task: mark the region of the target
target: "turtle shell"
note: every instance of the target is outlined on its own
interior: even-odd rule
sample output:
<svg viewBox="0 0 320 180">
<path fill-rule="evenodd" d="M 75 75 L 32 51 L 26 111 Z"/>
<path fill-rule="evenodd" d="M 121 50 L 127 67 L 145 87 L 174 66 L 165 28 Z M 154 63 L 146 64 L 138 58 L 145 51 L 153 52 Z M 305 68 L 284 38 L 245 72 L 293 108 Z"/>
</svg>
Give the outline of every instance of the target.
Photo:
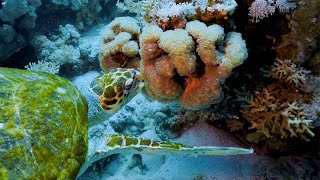
<svg viewBox="0 0 320 180">
<path fill-rule="evenodd" d="M 77 89 L 66 79 L 50 74 L 23 70 L 4 68 L 0 68 L 0 172 L 0 179 L 71 179 L 75 178 L 86 157 L 88 138 L 87 134 L 88 126 L 88 111 L 87 102 Z"/>
</svg>

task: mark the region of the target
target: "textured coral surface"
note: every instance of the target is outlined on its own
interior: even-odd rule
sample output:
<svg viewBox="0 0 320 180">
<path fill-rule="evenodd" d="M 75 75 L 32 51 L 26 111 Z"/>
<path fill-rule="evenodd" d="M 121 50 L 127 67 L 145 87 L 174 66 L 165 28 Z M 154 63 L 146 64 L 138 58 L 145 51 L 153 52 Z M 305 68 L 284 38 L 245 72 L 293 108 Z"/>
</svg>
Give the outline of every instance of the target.
<svg viewBox="0 0 320 180">
<path fill-rule="evenodd" d="M 148 94 L 158 100 L 167 101 L 179 98 L 181 105 L 186 108 L 196 110 L 207 108 L 212 104 L 221 101 L 223 94 L 220 86 L 229 75 L 233 68 L 241 64 L 248 56 L 245 42 L 239 33 L 231 32 L 224 36 L 223 28 L 215 24 L 207 27 L 205 24 L 199 21 L 191 21 L 186 24 L 186 29 L 179 29 L 163 31 L 157 26 L 151 25 L 144 28 L 140 37 L 140 52 L 142 60 L 140 69 L 145 79 L 145 87 Z"/>
<path fill-rule="evenodd" d="M 120 17 L 115 19 L 108 24 L 102 32 L 102 39 L 100 45 L 100 49 L 99 58 L 101 67 L 105 70 L 109 70 L 113 68 L 122 67 L 126 67 L 137 68 L 139 60 L 137 56 L 139 49 L 137 41 L 139 37 L 140 33 L 140 28 L 137 23 L 135 19 L 131 17 Z"/>
</svg>

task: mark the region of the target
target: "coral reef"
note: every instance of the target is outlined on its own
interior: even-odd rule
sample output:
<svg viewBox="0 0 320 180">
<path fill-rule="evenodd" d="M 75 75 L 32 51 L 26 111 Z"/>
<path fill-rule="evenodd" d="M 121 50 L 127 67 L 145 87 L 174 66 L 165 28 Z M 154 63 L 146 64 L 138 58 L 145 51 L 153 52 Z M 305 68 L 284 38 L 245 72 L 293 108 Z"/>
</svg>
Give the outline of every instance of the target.
<svg viewBox="0 0 320 180">
<path fill-rule="evenodd" d="M 84 29 L 93 24 L 98 18 L 99 13 L 102 11 L 99 0 L 27 0 L 8 0 L 1 2 L 0 11 L 0 62 L 5 60 L 11 56 L 11 55 L 27 45 L 32 38 L 32 34 L 35 32 L 42 34 L 61 24 L 73 23 L 78 29 Z"/>
<path fill-rule="evenodd" d="M 141 71 L 145 78 L 145 88 L 148 94 L 158 100 L 167 101 L 171 101 L 178 98 L 182 106 L 188 109 L 196 110 L 206 108 L 212 104 L 221 101 L 223 96 L 220 85 L 229 75 L 234 67 L 239 66 L 247 57 L 247 51 L 245 43 L 240 34 L 235 32 L 230 32 L 224 37 L 223 28 L 218 25 L 207 26 L 203 23 L 199 21 L 192 21 L 187 23 L 185 30 L 181 29 L 162 31 L 159 27 L 152 25 L 145 27 L 142 31 L 140 39 Z M 196 46 L 197 54 L 193 51 Z M 201 56 L 198 59 L 196 55 Z M 195 39 L 197 43 L 194 42 L 193 38 Z"/>
<path fill-rule="evenodd" d="M 62 24 L 71 23 L 75 25 L 77 29 L 81 29 L 82 30 L 91 25 L 93 25 L 94 22 L 98 20 L 99 15 L 102 10 L 99 0 L 42 0 L 43 2 L 43 8 L 40 9 L 37 13 L 42 17 L 47 15 L 56 14 L 60 12 L 62 14 L 60 15 L 65 15 L 63 18 L 59 17 L 60 18 L 51 19 L 50 22 L 56 25 L 58 24 Z M 40 23 L 44 23 L 41 20 Z"/>
<path fill-rule="evenodd" d="M 138 55 L 139 47 L 137 42 L 140 34 L 140 28 L 137 23 L 135 19 L 131 17 L 118 17 L 108 24 L 102 32 L 102 37 L 100 45 L 100 49 L 99 58 L 101 67 L 105 70 L 109 70 L 113 68 L 122 67 L 127 67 L 136 68 L 138 67 L 139 59 L 137 56 Z"/>
<path fill-rule="evenodd" d="M 284 93 L 272 86 L 268 86 L 268 88 L 264 88 L 261 92 L 257 92 L 253 98 L 249 100 L 249 104 L 244 106 L 242 112 L 245 118 L 250 121 L 251 125 L 250 129 L 255 129 L 259 132 L 263 133 L 267 137 L 275 136 L 279 136 L 281 138 L 295 137 L 299 137 L 303 139 L 309 141 L 308 136 L 312 137 L 315 134 L 311 131 L 312 127 L 312 120 L 306 119 L 306 115 L 301 105 L 295 101 L 291 102 L 279 98 L 279 94 L 284 95 Z"/>
<path fill-rule="evenodd" d="M 88 0 L 48 0 L 52 3 L 58 5 L 62 5 L 67 7 L 71 6 L 69 7 L 73 10 L 79 10 L 84 7 L 88 4 Z"/>
<path fill-rule="evenodd" d="M 318 126 L 316 115 L 315 116 L 317 104 L 316 99 L 312 104 L 313 98 L 318 96 L 319 89 L 318 85 L 317 77 L 310 75 L 310 72 L 295 64 L 290 60 L 281 60 L 278 57 L 267 73 L 267 77 L 271 77 L 278 80 L 263 86 L 266 86 L 262 90 L 256 91 L 254 96 L 250 98 L 247 104 L 243 106 L 241 111 L 245 118 L 249 121 L 251 125 L 250 129 L 256 129 L 258 133 L 261 133 L 268 138 L 273 138 L 272 142 L 278 139 L 278 143 L 281 142 L 279 138 L 284 139 L 291 137 L 298 137 L 309 142 L 309 138 L 315 136 L 314 132 L 310 130 Z M 253 140 L 260 136 L 257 134 L 251 134 L 249 139 Z M 313 106 L 313 110 L 309 109 Z"/>
<path fill-rule="evenodd" d="M 267 76 L 269 76 L 279 80 L 283 80 L 284 82 L 292 84 L 297 87 L 301 87 L 305 86 L 307 82 L 307 78 L 309 77 L 310 71 L 308 71 L 301 67 L 299 67 L 290 60 L 282 60 L 278 58 L 277 58 L 275 62 Z"/>
<path fill-rule="evenodd" d="M 40 63 L 43 62 L 48 62 L 52 63 L 56 66 L 60 66 L 67 63 L 76 64 L 80 62 L 80 52 L 78 48 L 80 35 L 72 24 L 68 24 L 64 26 L 59 26 L 59 35 L 54 35 L 49 38 L 43 35 L 37 36 L 33 39 L 32 45 L 39 48 L 37 49 L 38 53 L 38 59 L 41 59 Z"/>
<path fill-rule="evenodd" d="M 98 66 L 97 59 L 98 61 L 98 45 L 100 36 L 95 37 L 91 34 L 87 35 L 86 34 L 81 36 L 74 26 L 70 24 L 63 25 L 65 26 L 60 25 L 56 33 L 52 33 L 47 36 L 43 35 L 38 35 L 33 38 L 31 44 L 35 49 L 38 62 L 34 62 L 29 64 L 25 68 L 38 71 L 53 72 L 57 74 L 62 72 L 68 75 L 75 74 L 79 74 L 79 72 L 92 69 L 93 66 Z M 98 40 L 92 40 L 93 38 Z"/>
<path fill-rule="evenodd" d="M 248 158 L 238 157 L 220 159 L 216 157 L 194 158 L 164 156 L 152 157 L 142 155 L 113 155 L 101 161 L 96 162 L 80 179 L 123 179 L 128 178 L 147 179 L 160 177 L 181 178 L 182 171 L 185 178 L 226 178 L 224 172 L 228 172 L 229 178 L 254 178 L 263 179 L 300 178 L 315 179 L 319 178 L 320 96 L 319 10 L 319 0 L 65 0 L 0 0 L 0 66 L 12 67 L 47 72 L 70 78 L 88 101 L 90 126 L 100 124 L 91 128 L 89 134 L 90 142 L 94 142 L 94 137 L 117 132 L 164 140 L 182 140 L 189 132 L 189 137 L 184 141 L 202 145 L 207 138 L 213 144 L 232 141 L 255 148 L 256 154 Z M 111 116 L 100 107 L 95 95 L 89 91 L 89 84 L 100 72 L 100 68 L 108 72 L 120 67 L 132 67 L 141 72 L 145 79 L 145 91 L 136 95 L 132 100 L 123 103 L 121 92 L 127 93 L 127 86 L 111 87 L 106 94 L 117 98 L 103 99 L 107 108 L 122 107 L 115 115 Z M 112 18 L 120 16 L 133 16 L 128 17 Z M 239 65 L 249 56 L 243 65 Z M 223 136 L 216 136 L 223 131 Z"/>
<path fill-rule="evenodd" d="M 233 0 L 211 1 L 196 0 L 186 1 L 176 1 L 172 0 L 160 1 L 162 0 L 140 1 L 126 0 L 122 3 L 118 1 L 117 5 L 120 9 L 129 11 L 137 14 L 143 17 L 146 22 L 151 23 L 151 22 L 155 23 L 164 30 L 180 28 L 184 28 L 188 20 L 198 20 L 206 22 L 213 22 L 217 23 L 224 19 L 228 19 L 228 16 L 232 15 L 237 5 L 237 3 Z"/>
<path fill-rule="evenodd" d="M 25 31 L 35 28 L 36 24 L 35 26 L 37 16 L 35 11 L 41 4 L 41 0 L 12 0 L 8 1 L 1 2 L 0 11 L 0 62 L 5 60 L 7 58 L 12 54 L 20 49 L 25 46 L 27 42 L 26 37 Z"/>
<path fill-rule="evenodd" d="M 289 13 L 290 11 L 291 10 L 296 8 L 296 4 L 290 0 L 255 0 L 251 5 L 251 6 L 249 9 L 249 15 L 252 19 L 252 23 L 253 22 L 257 23 L 258 22 L 264 18 L 269 16 L 270 15 L 274 14 L 276 9 L 278 9 L 279 12 L 284 13 Z"/>
<path fill-rule="evenodd" d="M 320 26 L 320 16 L 318 12 L 320 5 L 319 1 L 315 0 L 299 0 L 298 3 L 299 5 L 292 15 L 288 17 L 289 21 L 289 25 L 291 32 L 281 37 L 281 43 L 276 47 L 277 55 L 280 59 L 288 59 L 292 60 L 296 64 L 301 64 L 306 62 L 312 58 L 319 49 L 317 43 L 319 42 Z M 308 62 L 308 63 L 317 65 L 316 61 L 320 62 L 315 57 L 314 60 Z M 310 66 L 310 68 L 316 71 L 318 68 Z"/>
<path fill-rule="evenodd" d="M 57 74 L 59 73 L 60 65 L 59 63 L 43 61 L 44 60 L 41 60 L 35 63 L 30 63 L 24 67 L 28 70 L 30 70 L 40 72 L 45 72 L 53 74 Z"/>
</svg>

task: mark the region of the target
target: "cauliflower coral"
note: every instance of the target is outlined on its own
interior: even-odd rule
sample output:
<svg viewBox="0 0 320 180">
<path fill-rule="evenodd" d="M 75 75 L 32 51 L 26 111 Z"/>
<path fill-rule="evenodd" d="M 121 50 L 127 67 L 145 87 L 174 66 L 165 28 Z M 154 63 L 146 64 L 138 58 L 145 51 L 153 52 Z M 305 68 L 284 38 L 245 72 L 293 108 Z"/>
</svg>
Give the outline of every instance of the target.
<svg viewBox="0 0 320 180">
<path fill-rule="evenodd" d="M 158 100 L 166 101 L 178 99 L 181 105 L 187 109 L 197 110 L 206 108 L 212 104 L 220 101 L 223 96 L 221 85 L 235 67 L 241 64 L 248 56 L 245 42 L 240 33 L 230 32 L 225 36 L 223 28 L 218 25 L 207 26 L 203 23 L 199 21 L 191 21 L 186 24 L 186 29 L 179 29 L 164 31 L 157 26 L 151 25 L 144 28 L 140 37 L 140 46 L 141 64 L 140 69 L 145 79 L 145 88 L 148 94 Z"/>
</svg>

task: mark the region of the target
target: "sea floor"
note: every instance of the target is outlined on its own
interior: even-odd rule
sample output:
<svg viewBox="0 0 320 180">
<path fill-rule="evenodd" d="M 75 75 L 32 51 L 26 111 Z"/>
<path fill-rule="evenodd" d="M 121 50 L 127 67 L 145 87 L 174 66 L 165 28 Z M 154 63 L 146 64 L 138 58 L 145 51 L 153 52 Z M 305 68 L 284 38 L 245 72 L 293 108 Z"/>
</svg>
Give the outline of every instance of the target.
<svg viewBox="0 0 320 180">
<path fill-rule="evenodd" d="M 255 153 L 248 155 L 226 156 L 190 156 L 168 155 L 164 156 L 150 155 L 126 155 L 122 154 L 109 156 L 96 162 L 79 178 L 81 180 L 92 179 L 112 179 L 116 180 L 133 179 L 141 180 L 154 179 L 174 180 L 213 179 L 320 179 L 320 162 L 319 157 L 301 156 L 283 156 L 276 158 L 265 155 Z M 170 139 L 170 141 L 200 146 L 225 146 L 244 147 L 240 141 L 225 131 L 212 126 L 204 122 L 197 122 L 180 136 L 174 139 Z M 138 94 L 128 105 L 132 105 L 138 102 L 143 105 L 132 111 L 132 116 L 136 116 L 136 113 L 141 114 L 141 108 L 146 112 L 146 107 L 151 108 L 159 108 L 160 103 L 148 100 L 142 94 Z M 120 111 L 102 125 L 93 128 L 90 132 L 111 133 L 113 130 L 109 122 L 114 122 L 114 118 L 123 112 Z M 149 126 L 148 129 L 140 136 L 148 138 L 159 139 L 155 131 L 153 126 Z"/>
</svg>

